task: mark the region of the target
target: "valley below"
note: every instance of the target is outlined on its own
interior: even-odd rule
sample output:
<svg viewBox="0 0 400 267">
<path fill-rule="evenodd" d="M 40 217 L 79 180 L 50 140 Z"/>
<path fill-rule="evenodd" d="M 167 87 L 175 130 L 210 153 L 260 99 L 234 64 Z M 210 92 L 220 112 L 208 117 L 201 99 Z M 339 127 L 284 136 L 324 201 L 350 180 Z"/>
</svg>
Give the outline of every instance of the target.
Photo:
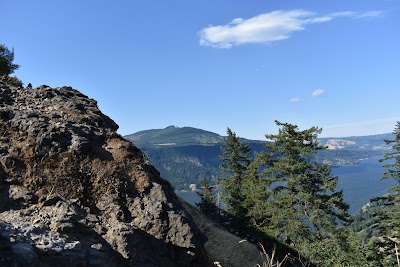
<svg viewBox="0 0 400 267">
<path fill-rule="evenodd" d="M 197 184 L 203 178 L 208 179 L 212 184 L 217 182 L 219 178 L 223 178 L 223 174 L 219 170 L 221 147 L 224 141 L 224 137 L 212 132 L 190 127 L 182 127 L 170 126 L 164 129 L 146 130 L 124 137 L 140 147 L 148 157 L 150 161 L 160 172 L 162 177 L 171 183 L 180 197 L 192 204 L 200 200 L 197 193 L 190 191 L 190 184 Z M 338 190 L 343 190 L 345 200 L 350 206 L 349 213 L 354 214 L 374 197 L 378 197 L 384 195 L 389 187 L 395 184 L 393 180 L 380 180 L 385 170 L 379 160 L 389 149 L 384 140 L 393 138 L 393 134 L 383 134 L 379 135 L 345 137 L 341 138 L 319 138 L 319 143 L 325 145 L 327 149 L 319 152 L 314 159 L 321 164 L 327 164 L 332 166 L 332 174 L 339 177 L 338 182 Z M 263 144 L 267 141 L 251 140 L 240 138 L 243 142 L 247 143 L 252 150 L 258 153 L 264 150 Z"/>
<path fill-rule="evenodd" d="M 384 170 L 379 162 L 379 157 L 375 157 L 363 160 L 358 164 L 344 166 L 340 166 L 333 168 L 332 172 L 334 175 L 339 177 L 338 182 L 338 190 L 343 190 L 345 201 L 350 205 L 349 212 L 351 214 L 355 214 L 365 205 L 369 202 L 371 198 L 382 196 L 387 192 L 387 189 L 395 184 L 395 182 L 391 180 L 381 180 L 380 178 L 383 176 Z M 192 205 L 194 205 L 200 201 L 200 198 L 196 191 L 184 190 L 176 191 L 177 195 Z"/>
</svg>

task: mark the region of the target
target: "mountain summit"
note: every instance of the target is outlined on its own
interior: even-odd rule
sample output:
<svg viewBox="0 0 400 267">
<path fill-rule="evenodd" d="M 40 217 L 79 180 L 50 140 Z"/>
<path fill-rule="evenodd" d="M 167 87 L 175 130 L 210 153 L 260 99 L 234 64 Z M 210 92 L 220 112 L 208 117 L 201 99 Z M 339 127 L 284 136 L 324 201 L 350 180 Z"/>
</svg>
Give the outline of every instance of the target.
<svg viewBox="0 0 400 267">
<path fill-rule="evenodd" d="M 223 137 L 215 133 L 195 128 L 189 127 L 182 127 L 170 126 L 163 129 L 154 129 L 142 131 L 129 135 L 123 137 L 133 142 L 139 146 L 143 145 L 164 146 L 178 146 L 201 145 L 211 145 L 222 144 L 224 141 Z"/>
</svg>

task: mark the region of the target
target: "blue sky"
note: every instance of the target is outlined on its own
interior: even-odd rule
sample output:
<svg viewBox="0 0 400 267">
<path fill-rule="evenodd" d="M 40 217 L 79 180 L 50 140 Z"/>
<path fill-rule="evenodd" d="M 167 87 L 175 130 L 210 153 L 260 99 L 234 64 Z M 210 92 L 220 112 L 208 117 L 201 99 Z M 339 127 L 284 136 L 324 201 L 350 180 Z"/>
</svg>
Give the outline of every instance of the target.
<svg viewBox="0 0 400 267">
<path fill-rule="evenodd" d="M 15 73 L 25 84 L 58 86 L 69 85 L 97 100 L 101 110 L 120 125 L 119 133 L 124 135 L 147 129 L 163 128 L 170 125 L 195 127 L 223 134 L 228 126 L 240 136 L 252 139 L 264 139 L 264 134 L 277 132 L 274 120 L 298 124 L 302 129 L 317 125 L 323 128 L 322 136 L 364 135 L 391 132 L 400 116 L 398 105 L 400 97 L 400 3 L 396 0 L 337 0 L 333 1 L 273 0 L 214 0 L 190 1 L 186 0 L 108 1 L 1 0 L 0 42 L 15 49 L 15 63 L 22 65 Z"/>
</svg>

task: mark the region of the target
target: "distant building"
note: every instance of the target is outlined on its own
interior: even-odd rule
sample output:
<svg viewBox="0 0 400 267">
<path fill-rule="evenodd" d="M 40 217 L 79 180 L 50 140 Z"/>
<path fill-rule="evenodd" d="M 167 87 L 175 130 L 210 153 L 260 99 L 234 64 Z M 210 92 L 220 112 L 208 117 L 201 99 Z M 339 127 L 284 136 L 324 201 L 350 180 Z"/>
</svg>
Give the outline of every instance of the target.
<svg viewBox="0 0 400 267">
<path fill-rule="evenodd" d="M 191 190 L 192 191 L 197 191 L 197 185 L 195 184 L 190 184 L 189 187 Z"/>
</svg>

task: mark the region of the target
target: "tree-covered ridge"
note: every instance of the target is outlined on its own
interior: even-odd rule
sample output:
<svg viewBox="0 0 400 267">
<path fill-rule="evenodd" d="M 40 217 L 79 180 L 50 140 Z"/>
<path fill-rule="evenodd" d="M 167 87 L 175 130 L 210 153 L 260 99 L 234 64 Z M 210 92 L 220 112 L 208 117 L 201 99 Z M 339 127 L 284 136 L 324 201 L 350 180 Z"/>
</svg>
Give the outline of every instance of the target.
<svg viewBox="0 0 400 267">
<path fill-rule="evenodd" d="M 157 129 L 141 131 L 134 134 L 128 135 L 124 137 L 133 142 L 139 146 L 176 146 L 199 145 L 208 145 L 223 144 L 223 137 L 217 134 L 211 132 L 190 127 L 182 127 L 170 126 L 164 129 Z"/>
<path fill-rule="evenodd" d="M 188 189 L 188 184 L 196 184 L 203 178 L 207 178 L 211 182 L 211 177 L 218 177 L 223 175 L 219 168 L 219 157 L 221 154 L 221 147 L 224 143 L 224 137 L 214 133 L 190 127 L 179 127 L 171 126 L 164 129 L 157 129 L 142 131 L 124 137 L 141 148 L 146 154 L 151 162 L 161 173 L 164 178 L 170 181 L 177 190 Z M 381 156 L 387 151 L 388 147 L 384 144 L 384 139 L 389 139 L 393 137 L 392 133 L 391 134 L 380 135 L 357 137 L 347 137 L 339 139 L 346 140 L 350 143 L 343 148 L 320 150 L 314 156 L 315 160 L 320 163 L 336 166 L 358 163 L 362 159 L 377 156 Z M 253 157 L 255 152 L 259 153 L 265 150 L 264 144 L 268 142 L 262 141 L 239 138 L 240 141 L 248 145 L 252 151 L 251 157 Z M 322 145 L 326 145 L 329 140 L 339 140 L 328 138 L 317 138 L 318 142 Z"/>
<path fill-rule="evenodd" d="M 176 190 L 188 190 L 190 184 L 197 184 L 202 178 L 206 178 L 215 185 L 215 182 L 212 182 L 212 177 L 220 177 L 219 164 L 219 160 L 218 156 L 220 152 L 220 146 L 208 146 L 195 145 L 191 146 L 185 146 L 179 147 L 175 146 L 155 147 L 142 147 L 142 149 L 150 160 L 150 161 L 160 172 L 162 177 L 167 180 L 170 181 Z"/>
<path fill-rule="evenodd" d="M 225 137 L 209 131 L 191 127 L 185 127 L 169 126 L 163 129 L 153 129 L 140 131 L 129 135 L 123 136 L 127 139 L 139 146 L 147 147 L 152 146 L 176 146 L 199 145 L 223 145 Z M 394 136 L 391 134 L 377 134 L 379 135 L 363 136 L 356 136 L 337 138 L 318 138 L 319 144 L 329 146 L 328 151 L 333 150 L 340 151 L 359 151 L 363 150 L 367 151 L 372 150 L 378 151 L 383 155 L 382 151 L 386 151 L 388 148 L 383 141 L 386 139 L 390 139 Z M 249 145 L 266 143 L 268 141 L 258 140 L 253 140 L 242 138 L 239 140 Z M 344 156 L 352 157 L 351 153 L 344 153 Z M 341 154 L 335 154 L 338 156 Z"/>
</svg>

